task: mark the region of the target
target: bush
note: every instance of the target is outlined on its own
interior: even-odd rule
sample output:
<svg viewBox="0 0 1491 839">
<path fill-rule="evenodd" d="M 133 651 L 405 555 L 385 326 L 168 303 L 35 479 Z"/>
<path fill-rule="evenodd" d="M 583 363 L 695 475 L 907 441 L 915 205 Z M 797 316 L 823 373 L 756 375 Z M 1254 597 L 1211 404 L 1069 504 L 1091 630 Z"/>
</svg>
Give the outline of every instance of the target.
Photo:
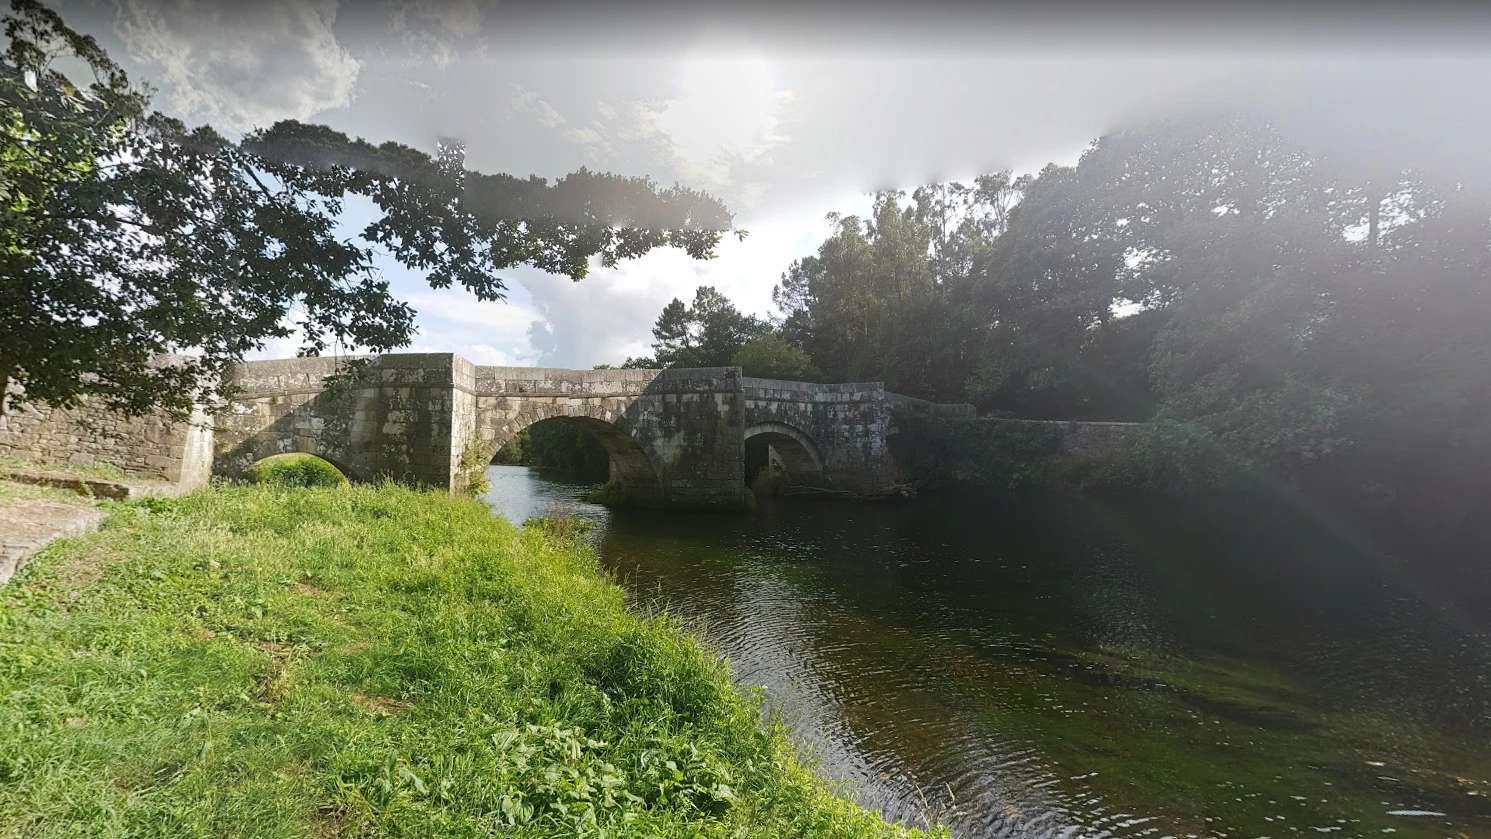
<svg viewBox="0 0 1491 839">
<path fill-rule="evenodd" d="M 602 484 L 598 485 L 588 493 L 585 500 L 590 503 L 608 507 L 622 506 L 625 502 L 625 494 L 620 484 L 615 479 Z"/>
<path fill-rule="evenodd" d="M 348 479 L 336 466 L 321 458 L 305 453 L 287 453 L 266 458 L 255 463 L 246 470 L 247 479 L 253 483 L 292 487 L 334 487 L 348 485 Z"/>
</svg>

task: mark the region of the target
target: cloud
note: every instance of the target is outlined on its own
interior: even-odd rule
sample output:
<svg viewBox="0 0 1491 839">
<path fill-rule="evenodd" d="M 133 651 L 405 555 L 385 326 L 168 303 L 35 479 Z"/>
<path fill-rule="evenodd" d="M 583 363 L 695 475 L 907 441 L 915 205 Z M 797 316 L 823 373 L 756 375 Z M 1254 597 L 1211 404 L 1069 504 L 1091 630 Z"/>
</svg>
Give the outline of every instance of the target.
<svg viewBox="0 0 1491 839">
<path fill-rule="evenodd" d="M 485 46 L 479 35 L 487 10 L 474 0 L 410 0 L 406 2 L 392 4 L 389 28 L 403 60 L 408 65 L 429 64 L 443 71 L 462 53 L 479 52 Z"/>
<path fill-rule="evenodd" d="M 514 278 L 530 296 L 536 317 L 527 336 L 540 365 L 585 368 L 602 363 L 618 364 L 628 357 L 651 354 L 651 326 L 666 303 L 675 297 L 689 300 L 700 285 L 712 285 L 728 296 L 743 311 L 760 315 L 772 314 L 771 290 L 792 260 L 813 252 L 830 230 L 824 214 L 828 209 L 863 214 L 871 207 L 868 197 L 848 194 L 817 208 L 799 211 L 754 227 L 744 243 L 730 237 L 720 243 L 715 260 L 693 260 L 677 249 L 661 249 L 609 269 L 596 267 L 589 276 L 578 282 L 532 270 L 514 273 Z"/>
<path fill-rule="evenodd" d="M 622 268 L 598 268 L 580 282 L 530 269 L 514 275 L 531 299 L 536 316 L 530 323 L 526 338 L 536 356 L 537 365 L 586 369 L 601 363 L 617 364 L 630 357 L 649 353 L 650 325 L 661 309 L 676 293 L 676 283 L 670 282 L 666 270 L 660 270 L 654 253 Z"/>
<path fill-rule="evenodd" d="M 575 127 L 549 102 L 533 91 L 527 90 L 520 84 L 513 84 L 514 93 L 509 102 L 510 110 L 534 115 L 542 127 L 555 131 L 566 139 L 582 148 L 587 159 L 592 162 L 614 158 L 616 152 L 606 137 L 605 120 L 614 117 L 614 110 L 603 104 L 597 107 L 598 120 L 587 126 Z"/>
<path fill-rule="evenodd" d="M 701 49 L 674 62 L 674 90 L 665 97 L 639 97 L 620 103 L 597 101 L 592 104 L 593 117 L 579 125 L 538 92 L 515 84 L 509 110 L 530 115 L 540 125 L 580 148 L 588 162 L 640 167 L 662 180 L 675 179 L 716 193 L 732 205 L 746 210 L 755 207 L 766 194 L 765 184 L 741 179 L 737 173 L 746 167 L 771 165 L 771 152 L 791 140 L 783 131 L 783 117 L 794 101 L 793 91 L 780 85 L 768 58 L 753 51 Z"/>
<path fill-rule="evenodd" d="M 408 352 L 455 352 L 479 364 L 509 365 L 534 363 L 538 356 L 528 342 L 528 327 L 541 314 L 532 307 L 513 301 L 480 301 L 471 293 L 459 288 L 433 290 L 427 289 L 402 295 L 417 310 L 417 333 Z"/>
<path fill-rule="evenodd" d="M 791 89 L 778 89 L 770 62 L 760 54 L 706 51 L 684 58 L 679 96 L 666 102 L 653 118 L 672 142 L 676 168 L 685 179 L 713 189 L 736 187 L 735 169 L 748 164 L 770 162 L 769 153 L 790 140 L 782 131 L 781 114 L 795 101 Z"/>
<path fill-rule="evenodd" d="M 332 30 L 337 16 L 337 0 L 272 0 L 207 2 L 144 0 L 121 0 L 113 28 L 134 59 L 145 67 L 147 77 L 164 92 L 167 109 L 190 119 L 205 121 L 225 130 L 244 131 L 288 118 L 307 119 L 322 111 L 349 106 L 362 64 L 340 45 Z"/>
</svg>

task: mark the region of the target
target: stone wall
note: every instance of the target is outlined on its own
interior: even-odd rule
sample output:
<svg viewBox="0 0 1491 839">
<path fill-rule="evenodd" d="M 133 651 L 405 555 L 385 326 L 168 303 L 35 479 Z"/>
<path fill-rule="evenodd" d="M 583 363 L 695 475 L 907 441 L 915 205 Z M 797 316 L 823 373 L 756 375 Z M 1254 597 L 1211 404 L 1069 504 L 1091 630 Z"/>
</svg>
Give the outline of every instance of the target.
<svg viewBox="0 0 1491 839">
<path fill-rule="evenodd" d="M 894 434 L 899 432 L 896 422 L 896 414 L 906 411 L 914 411 L 943 417 L 961 419 L 975 419 L 977 414 L 974 405 L 963 403 L 937 403 L 927 400 L 895 393 L 887 392 L 886 399 L 890 409 L 890 422 L 886 434 Z"/>
<path fill-rule="evenodd" d="M 853 492 L 873 492 L 881 489 L 890 481 L 885 440 L 890 421 L 886 391 L 881 383 L 820 384 L 744 377 L 741 382 L 745 405 L 745 440 L 764 435 L 785 463 L 790 480 L 800 484 L 822 483 L 828 487 Z"/>
<path fill-rule="evenodd" d="M 354 479 L 372 479 L 377 473 L 381 421 L 377 381 L 380 374 L 376 359 L 363 359 L 369 366 L 355 385 L 344 390 L 328 389 L 327 378 L 350 371 L 349 358 L 307 358 L 286 360 L 246 362 L 236 367 L 233 382 L 239 395 L 216 415 L 214 472 L 227 477 L 241 477 L 245 469 L 258 460 L 280 453 L 301 452 L 313 453 L 332 462 Z"/>
<path fill-rule="evenodd" d="M 39 467 L 60 466 L 110 466 L 132 476 L 191 487 L 205 483 L 210 473 L 210 450 L 211 430 L 199 409 L 190 422 L 176 422 L 161 413 L 133 419 L 122 418 L 95 400 L 85 400 L 78 408 L 63 410 L 35 404 L 14 407 L 0 419 L 0 457 L 13 458 Z"/>
<path fill-rule="evenodd" d="M 1058 427 L 1063 431 L 1060 446 L 1061 454 L 1076 458 L 1093 458 L 1110 456 L 1119 452 L 1126 441 L 1149 427 L 1143 423 L 1115 422 L 1092 422 L 988 418 L 981 422 L 1054 427 Z"/>
<path fill-rule="evenodd" d="M 555 418 L 580 426 L 600 440 L 612 457 L 613 473 L 629 500 L 642 505 L 690 507 L 732 507 L 744 504 L 739 373 L 737 368 L 596 371 L 478 366 L 453 354 L 399 354 L 365 360 L 358 377 L 332 389 L 327 377 L 348 374 L 347 360 L 313 359 L 245 363 L 234 378 L 242 393 L 219 415 L 216 460 L 218 473 L 234 477 L 255 461 L 272 454 L 299 451 L 325 457 L 356 479 L 391 478 L 405 482 L 463 490 L 509 439 L 532 423 Z"/>
<path fill-rule="evenodd" d="M 452 452 L 451 441 L 457 422 L 457 375 L 470 382 L 472 364 L 452 354 L 395 354 L 369 358 L 317 358 L 248 362 L 238 366 L 233 382 L 240 392 L 217 417 L 215 472 L 235 478 L 255 461 L 278 453 L 305 452 L 328 459 L 355 480 L 387 478 L 422 486 L 450 487 L 459 450 Z M 470 405 L 471 390 L 462 388 L 460 402 Z"/>
<path fill-rule="evenodd" d="M 468 438 L 455 441 L 464 450 L 475 440 L 479 457 L 488 460 L 519 431 L 536 422 L 556 418 L 582 428 L 598 439 L 611 455 L 613 475 L 630 501 L 641 505 L 683 507 L 736 507 L 744 504 L 742 421 L 738 368 L 707 368 L 683 370 L 571 370 L 548 368 L 476 367 L 475 372 L 475 408 Z"/>
</svg>

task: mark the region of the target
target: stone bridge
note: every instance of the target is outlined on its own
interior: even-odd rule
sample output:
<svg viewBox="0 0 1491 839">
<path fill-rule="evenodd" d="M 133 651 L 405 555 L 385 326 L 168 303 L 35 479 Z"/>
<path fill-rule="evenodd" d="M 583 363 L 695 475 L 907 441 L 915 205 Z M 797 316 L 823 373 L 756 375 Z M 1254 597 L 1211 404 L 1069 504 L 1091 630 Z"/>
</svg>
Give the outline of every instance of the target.
<svg viewBox="0 0 1491 839">
<path fill-rule="evenodd" d="M 236 370 L 237 397 L 216 414 L 212 464 L 214 473 L 234 477 L 258 459 L 284 452 L 309 452 L 333 462 L 353 479 L 388 479 L 462 492 L 511 437 L 535 422 L 556 418 L 591 433 L 610 453 L 612 476 L 630 502 L 648 506 L 680 508 L 737 508 L 746 505 L 745 467 L 747 446 L 768 445 L 792 483 L 858 492 L 882 490 L 893 478 L 886 437 L 895 433 L 894 412 L 912 407 L 972 416 L 972 406 L 935 404 L 887 393 L 881 384 L 818 384 L 747 378 L 736 367 L 656 370 L 587 370 L 478 366 L 455 354 L 392 354 L 358 360 L 315 358 L 243 363 Z"/>
<path fill-rule="evenodd" d="M 770 458 L 784 467 L 789 483 L 871 494 L 894 481 L 898 463 L 914 470 L 932 458 L 920 440 L 901 441 L 897 420 L 912 412 L 972 419 L 974 408 L 963 404 L 938 404 L 885 391 L 882 384 L 818 384 L 743 377 L 737 367 L 658 370 L 585 370 L 478 366 L 454 354 L 393 354 L 358 359 L 310 358 L 242 363 L 235 368 L 236 398 L 223 406 L 198 405 L 190 422 L 174 422 L 160 414 L 126 420 L 89 401 L 64 411 L 33 403 L 0 416 L 0 471 L 11 461 L 40 466 L 113 466 L 131 477 L 188 488 L 203 484 L 214 474 L 233 478 L 264 457 L 289 451 L 321 455 L 356 480 L 387 479 L 461 492 L 511 438 L 532 423 L 554 419 L 588 431 L 610 453 L 612 477 L 634 504 L 683 508 L 737 508 L 747 504 L 746 465 Z M 1145 424 L 982 419 L 980 423 L 1061 427 L 1060 454 L 1077 458 L 1103 457 L 1146 429 Z"/>
</svg>

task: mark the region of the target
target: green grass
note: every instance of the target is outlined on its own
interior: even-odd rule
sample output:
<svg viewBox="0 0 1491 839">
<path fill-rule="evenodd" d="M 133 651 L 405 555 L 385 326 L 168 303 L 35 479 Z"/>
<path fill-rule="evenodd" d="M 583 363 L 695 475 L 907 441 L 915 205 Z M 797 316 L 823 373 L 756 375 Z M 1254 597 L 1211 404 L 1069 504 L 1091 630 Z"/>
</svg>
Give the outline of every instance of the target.
<svg viewBox="0 0 1491 839">
<path fill-rule="evenodd" d="M 55 501 L 82 506 L 87 506 L 94 502 L 92 497 L 79 494 L 71 490 L 6 480 L 0 475 L 0 508 L 12 502 L 36 499 Z"/>
<path fill-rule="evenodd" d="M 348 480 L 336 466 L 325 460 L 312 454 L 295 452 L 270 456 L 251 465 L 246 471 L 246 476 L 251 483 L 274 484 L 286 487 L 334 487 L 348 485 Z"/>
<path fill-rule="evenodd" d="M 666 617 L 637 617 L 566 527 L 507 525 L 479 503 L 392 487 L 301 490 L 260 486 L 206 490 L 178 500 L 119 505 L 100 533 L 55 544 L 0 594 L 0 836 L 174 837 L 409 836 L 851 837 L 913 835 L 840 798 L 802 763 L 780 731 L 763 724 L 758 701 L 735 691 L 724 665 Z"/>
<path fill-rule="evenodd" d="M 85 477 L 121 480 L 131 477 L 116 466 L 105 464 L 90 464 L 84 465 L 76 464 L 36 463 L 13 457 L 0 457 L 0 470 L 9 469 L 19 469 L 36 470 L 65 473 Z"/>
</svg>

